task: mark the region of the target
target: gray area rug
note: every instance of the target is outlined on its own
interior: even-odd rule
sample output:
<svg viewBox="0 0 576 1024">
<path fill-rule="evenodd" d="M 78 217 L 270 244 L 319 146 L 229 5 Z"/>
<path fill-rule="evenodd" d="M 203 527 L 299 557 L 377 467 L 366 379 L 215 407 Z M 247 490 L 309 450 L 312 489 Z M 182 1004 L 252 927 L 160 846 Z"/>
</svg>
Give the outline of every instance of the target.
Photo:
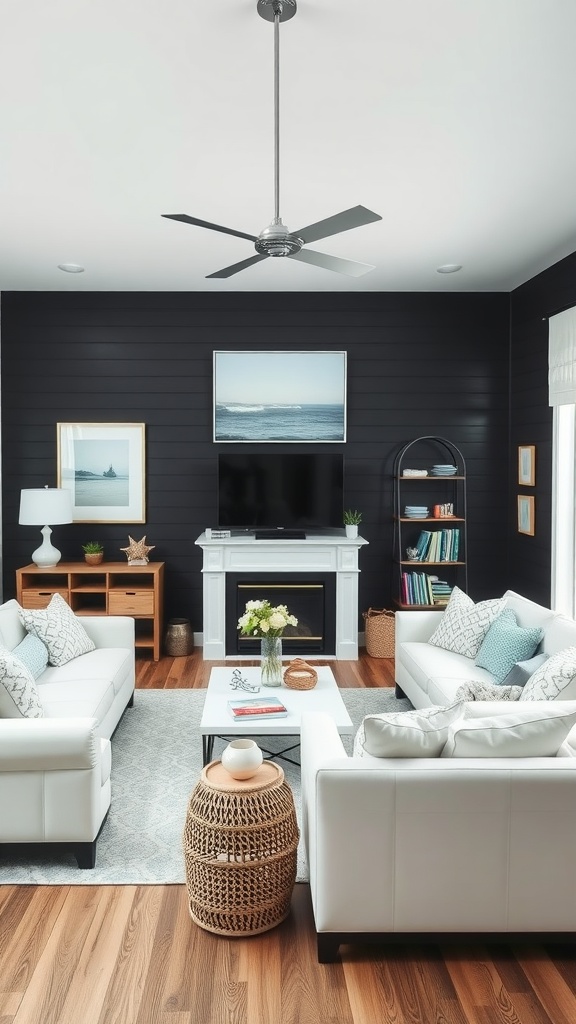
<svg viewBox="0 0 576 1024">
<path fill-rule="evenodd" d="M 0 884 L 167 884 L 185 882 L 182 837 L 188 800 L 202 768 L 202 746 L 199 726 L 206 690 L 136 690 L 134 708 L 127 710 L 112 740 L 112 805 L 98 842 L 96 867 L 92 870 L 79 870 L 71 853 L 51 849 L 26 851 L 17 854 L 0 849 Z M 343 700 L 356 728 L 367 713 L 407 710 L 411 707 L 409 700 L 396 700 L 392 690 L 355 688 L 341 690 Z M 300 810 L 300 769 L 278 760 L 292 789 L 298 814 Z M 307 881 L 308 875 L 301 842 L 298 860 L 298 881 Z M 213 757 L 218 758 L 226 742 L 216 738 Z M 262 745 L 272 749 L 273 737 L 262 737 Z M 347 750 L 351 752 L 353 737 L 343 737 Z M 285 746 L 284 740 L 276 740 L 280 747 Z"/>
</svg>

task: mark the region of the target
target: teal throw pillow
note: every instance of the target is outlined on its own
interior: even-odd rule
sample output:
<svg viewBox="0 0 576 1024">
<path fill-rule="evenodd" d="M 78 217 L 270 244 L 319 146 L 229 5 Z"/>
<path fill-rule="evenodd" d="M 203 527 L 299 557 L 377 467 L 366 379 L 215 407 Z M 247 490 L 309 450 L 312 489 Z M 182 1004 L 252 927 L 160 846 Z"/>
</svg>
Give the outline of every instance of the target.
<svg viewBox="0 0 576 1024">
<path fill-rule="evenodd" d="M 539 628 L 523 628 L 518 626 L 515 614 L 511 609 L 506 609 L 490 626 L 481 645 L 475 660 L 476 665 L 489 671 L 498 684 L 502 684 L 513 666 L 518 662 L 531 658 L 534 654 L 543 636 L 543 630 Z"/>
<path fill-rule="evenodd" d="M 45 644 L 38 638 L 29 633 L 13 650 L 13 655 L 19 659 L 27 668 L 35 680 L 46 670 L 48 662 L 48 650 Z"/>
</svg>

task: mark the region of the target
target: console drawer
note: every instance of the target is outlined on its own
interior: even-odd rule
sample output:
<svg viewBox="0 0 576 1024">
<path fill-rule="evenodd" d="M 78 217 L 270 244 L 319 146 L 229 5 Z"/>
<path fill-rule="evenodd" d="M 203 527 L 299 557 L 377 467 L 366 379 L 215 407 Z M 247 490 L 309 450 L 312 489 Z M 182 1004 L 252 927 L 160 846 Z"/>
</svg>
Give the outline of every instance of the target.
<svg viewBox="0 0 576 1024">
<path fill-rule="evenodd" d="M 108 612 L 112 615 L 154 615 L 154 593 L 150 590 L 110 590 L 108 598 Z"/>
<path fill-rule="evenodd" d="M 21 604 L 24 609 L 41 609 L 47 607 L 54 593 L 59 593 L 63 599 L 69 602 L 69 595 L 67 589 L 57 590 L 58 589 L 44 590 L 23 590 L 21 596 Z"/>
</svg>

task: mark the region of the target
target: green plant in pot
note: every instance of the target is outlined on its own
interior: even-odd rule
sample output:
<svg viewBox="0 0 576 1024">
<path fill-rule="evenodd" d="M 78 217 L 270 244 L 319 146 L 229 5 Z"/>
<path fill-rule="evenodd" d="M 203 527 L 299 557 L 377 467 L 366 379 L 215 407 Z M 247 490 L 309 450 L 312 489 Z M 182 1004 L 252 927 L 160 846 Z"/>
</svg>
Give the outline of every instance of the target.
<svg viewBox="0 0 576 1024">
<path fill-rule="evenodd" d="M 343 519 L 347 537 L 358 537 L 358 526 L 362 520 L 362 513 L 355 509 L 348 509 L 344 511 Z"/>
<path fill-rule="evenodd" d="M 90 565 L 97 565 L 101 563 L 103 559 L 103 555 L 104 551 L 103 546 L 100 542 L 91 541 L 81 546 L 84 552 L 84 554 L 86 563 Z"/>
</svg>

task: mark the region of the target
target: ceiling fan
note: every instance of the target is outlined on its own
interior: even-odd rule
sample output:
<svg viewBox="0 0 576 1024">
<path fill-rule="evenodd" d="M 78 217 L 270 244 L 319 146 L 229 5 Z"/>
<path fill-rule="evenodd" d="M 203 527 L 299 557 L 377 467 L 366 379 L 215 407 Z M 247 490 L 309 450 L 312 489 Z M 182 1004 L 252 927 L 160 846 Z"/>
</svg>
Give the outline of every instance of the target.
<svg viewBox="0 0 576 1024">
<path fill-rule="evenodd" d="M 163 217 L 247 239 L 253 242 L 257 254 L 207 276 L 209 278 L 227 278 L 269 257 L 286 257 L 353 277 L 359 277 L 373 269 L 372 265 L 344 259 L 303 247 L 310 243 L 382 219 L 379 215 L 359 205 L 300 229 L 293 233 L 283 224 L 279 211 L 279 24 L 294 17 L 297 7 L 296 0 L 257 0 L 258 14 L 266 20 L 274 23 L 274 177 L 275 213 L 273 221 L 256 236 L 184 214 L 162 214 Z"/>
</svg>

